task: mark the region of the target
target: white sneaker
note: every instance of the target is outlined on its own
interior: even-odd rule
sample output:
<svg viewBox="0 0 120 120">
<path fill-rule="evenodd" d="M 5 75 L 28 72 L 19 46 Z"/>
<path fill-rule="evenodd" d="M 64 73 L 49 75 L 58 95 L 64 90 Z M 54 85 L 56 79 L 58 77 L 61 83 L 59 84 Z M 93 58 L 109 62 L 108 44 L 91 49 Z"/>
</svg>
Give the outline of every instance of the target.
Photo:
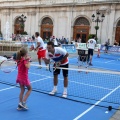
<svg viewBox="0 0 120 120">
<path fill-rule="evenodd" d="M 57 94 L 57 89 L 54 89 L 50 92 L 48 93 L 51 95 L 55 95 L 56 92 Z"/>
<path fill-rule="evenodd" d="M 19 106 L 19 107 L 23 108 L 27 110 L 28 110 L 28 108 L 25 103 L 21 103 L 20 101 Z"/>
<path fill-rule="evenodd" d="M 41 69 L 42 68 L 41 64 L 37 69 Z"/>
<path fill-rule="evenodd" d="M 63 93 L 62 97 L 65 98 L 67 98 L 67 92 L 63 92 Z"/>
<path fill-rule="evenodd" d="M 24 108 L 22 107 L 18 104 L 17 110 L 22 110 Z"/>
</svg>

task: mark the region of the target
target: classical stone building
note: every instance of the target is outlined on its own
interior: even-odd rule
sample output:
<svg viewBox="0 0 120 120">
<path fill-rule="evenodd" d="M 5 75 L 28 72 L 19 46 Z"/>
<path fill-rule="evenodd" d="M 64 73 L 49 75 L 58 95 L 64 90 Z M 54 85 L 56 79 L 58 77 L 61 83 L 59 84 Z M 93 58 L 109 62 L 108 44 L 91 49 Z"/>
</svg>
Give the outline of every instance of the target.
<svg viewBox="0 0 120 120">
<path fill-rule="evenodd" d="M 9 22 L 10 26 L 10 33 L 13 34 L 11 33 L 19 34 L 25 31 L 30 35 L 32 35 L 37 31 L 39 31 L 42 38 L 48 38 L 52 35 L 56 36 L 57 38 L 61 38 L 63 35 L 65 38 L 69 38 L 69 40 L 74 40 L 80 37 L 81 37 L 82 41 L 82 42 L 86 42 L 88 39 L 89 34 L 96 34 L 96 32 L 95 27 L 97 23 L 96 22 L 92 22 L 92 17 L 91 17 L 94 13 L 96 17 L 96 11 L 99 11 L 101 15 L 104 14 L 105 18 L 102 22 L 98 22 L 99 29 L 97 31 L 97 36 L 100 42 L 103 43 L 109 38 L 110 38 L 111 45 L 113 43 L 115 39 L 120 43 L 120 0 L 0 0 L 0 28 L 2 33 L 4 34 L 4 27 L 7 21 Z M 22 14 L 27 17 L 26 21 L 24 23 L 19 20 L 19 16 L 23 15 Z"/>
</svg>

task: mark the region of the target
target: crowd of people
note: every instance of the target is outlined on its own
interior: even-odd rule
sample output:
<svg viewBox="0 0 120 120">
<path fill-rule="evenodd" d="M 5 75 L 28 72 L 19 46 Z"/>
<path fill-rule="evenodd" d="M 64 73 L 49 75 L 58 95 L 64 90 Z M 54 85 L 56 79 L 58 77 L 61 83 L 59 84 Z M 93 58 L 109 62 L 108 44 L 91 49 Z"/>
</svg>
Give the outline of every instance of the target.
<svg viewBox="0 0 120 120">
<path fill-rule="evenodd" d="M 24 35 L 16 34 L 12 34 L 12 40 L 15 41 L 19 41 L 23 42 L 28 41 L 35 41 L 35 38 L 33 34 L 32 38 L 30 35 Z"/>
<path fill-rule="evenodd" d="M 31 41 L 36 41 L 35 37 L 36 39 L 35 35 L 29 36 L 31 35 L 24 35 L 16 34 L 12 34 L 12 40 L 15 41 L 22 41 L 23 42 L 28 41 L 33 42 Z M 51 37 L 47 39 L 43 39 L 44 42 L 55 41 L 56 43 L 54 44 L 68 44 L 69 42 L 69 38 L 65 38 L 63 35 L 61 38 L 58 38 L 54 36 L 49 36 Z"/>
</svg>

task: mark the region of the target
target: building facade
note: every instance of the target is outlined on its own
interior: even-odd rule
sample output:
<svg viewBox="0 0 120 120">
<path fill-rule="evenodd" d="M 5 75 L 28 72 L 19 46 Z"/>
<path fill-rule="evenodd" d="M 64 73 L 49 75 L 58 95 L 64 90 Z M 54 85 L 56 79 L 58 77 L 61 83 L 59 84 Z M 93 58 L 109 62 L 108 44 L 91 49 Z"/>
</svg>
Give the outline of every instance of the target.
<svg viewBox="0 0 120 120">
<path fill-rule="evenodd" d="M 9 22 L 10 28 L 10 33 L 19 34 L 23 33 L 25 30 L 29 35 L 33 35 L 36 31 L 40 32 L 41 37 L 45 39 L 46 38 L 48 38 L 53 35 L 58 38 L 62 38 L 63 35 L 65 38 L 69 38 L 70 41 L 76 39 L 80 37 L 82 40 L 82 42 L 87 42 L 88 39 L 90 34 L 96 34 L 95 25 L 96 27 L 96 22 L 93 22 L 91 17 L 94 13 L 96 17 L 96 11 L 99 11 L 100 13 L 105 15 L 105 20 L 104 18 L 103 22 L 98 22 L 99 29 L 97 31 L 97 35 L 99 42 L 103 44 L 108 38 L 110 39 L 110 43 L 113 44 L 114 40 L 118 40 L 116 41 L 120 43 L 120 0 L 0 0 L 0 28 L 3 35 L 4 33 L 4 28 L 7 21 Z M 26 21 L 22 23 L 19 19 L 22 14 L 27 17 Z"/>
</svg>

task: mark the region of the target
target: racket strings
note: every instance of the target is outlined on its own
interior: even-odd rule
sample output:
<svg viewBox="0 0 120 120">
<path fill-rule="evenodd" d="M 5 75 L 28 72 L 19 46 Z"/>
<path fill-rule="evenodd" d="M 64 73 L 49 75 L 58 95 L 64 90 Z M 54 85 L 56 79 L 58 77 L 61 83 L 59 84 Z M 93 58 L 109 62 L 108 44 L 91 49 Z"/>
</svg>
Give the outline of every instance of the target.
<svg viewBox="0 0 120 120">
<path fill-rule="evenodd" d="M 6 72 L 4 73 L 8 73 L 14 71 L 17 67 L 17 63 L 14 61 L 10 61 L 6 60 L 6 61 L 1 62 L 0 67 L 1 71 Z"/>
</svg>

